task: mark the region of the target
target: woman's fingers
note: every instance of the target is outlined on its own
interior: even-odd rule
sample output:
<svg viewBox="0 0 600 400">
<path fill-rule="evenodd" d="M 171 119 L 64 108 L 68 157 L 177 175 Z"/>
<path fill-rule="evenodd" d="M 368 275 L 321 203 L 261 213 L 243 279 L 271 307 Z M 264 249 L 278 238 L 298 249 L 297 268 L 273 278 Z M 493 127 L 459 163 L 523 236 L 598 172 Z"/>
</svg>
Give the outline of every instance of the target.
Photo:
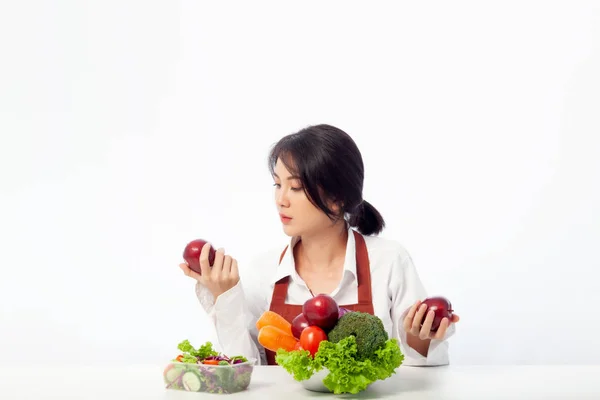
<svg viewBox="0 0 600 400">
<path fill-rule="evenodd" d="M 446 318 L 443 318 L 440 324 L 440 325 L 435 333 L 432 332 L 431 337 L 433 339 L 443 339 L 445 336 L 450 323 L 449 319 L 445 317 Z"/>
<path fill-rule="evenodd" d="M 200 274 L 196 273 L 195 271 L 191 270 L 187 264 L 188 263 L 183 263 L 179 264 L 179 266 L 182 270 L 186 276 L 190 277 L 198 281 L 202 280 Z"/>
<path fill-rule="evenodd" d="M 403 321 L 403 329 L 409 334 L 417 337 L 422 340 L 431 339 L 443 339 L 445 336 L 450 324 L 458 322 L 460 318 L 456 313 L 450 318 L 443 318 L 436 332 L 431 331 L 435 317 L 435 311 L 431 310 L 427 311 L 428 307 L 419 300 L 412 305 Z"/>
<path fill-rule="evenodd" d="M 236 284 L 239 278 L 239 273 L 238 269 L 237 260 L 235 259 L 232 260 L 230 277 Z"/>
<path fill-rule="evenodd" d="M 182 270 L 186 276 L 189 276 L 190 269 L 186 263 L 180 263 L 179 266 Z"/>
<path fill-rule="evenodd" d="M 419 337 L 422 341 L 423 340 L 430 338 L 430 334 L 433 323 L 435 317 L 435 313 L 432 309 L 427 313 L 419 332 Z"/>
<path fill-rule="evenodd" d="M 411 329 L 414 317 L 416 313 L 417 309 L 420 304 L 420 301 L 417 301 L 410 309 L 405 318 L 403 323 L 405 332 L 409 332 Z"/>
<path fill-rule="evenodd" d="M 221 248 L 216 251 L 214 261 L 212 266 L 210 265 L 209 260 L 209 255 L 210 245 L 208 243 L 204 245 L 200 255 L 200 260 L 202 275 L 209 279 L 213 280 L 220 275 L 220 273 L 222 266 L 224 254 L 224 250 Z"/>
<path fill-rule="evenodd" d="M 216 298 L 220 295 L 236 285 L 239 280 L 239 274 L 237 261 L 229 255 L 225 255 L 223 248 L 218 249 L 215 253 L 215 258 L 212 267 L 209 262 L 209 258 L 210 244 L 206 243 L 201 250 L 199 257 L 199 262 L 201 270 L 201 274 L 191 270 L 187 263 L 182 263 L 178 265 L 186 275 L 195 279 L 201 284 L 210 290 L 214 297 Z"/>
<path fill-rule="evenodd" d="M 228 279 L 230 274 L 232 261 L 232 257 L 229 255 L 225 255 L 223 261 L 223 262 L 222 268 L 220 276 L 222 279 Z"/>
<path fill-rule="evenodd" d="M 418 336 L 421 329 L 421 325 L 423 320 L 424 315 L 427 309 L 427 305 L 425 304 L 421 304 L 418 309 L 412 322 L 411 330 L 411 334 L 415 336 Z"/>
</svg>

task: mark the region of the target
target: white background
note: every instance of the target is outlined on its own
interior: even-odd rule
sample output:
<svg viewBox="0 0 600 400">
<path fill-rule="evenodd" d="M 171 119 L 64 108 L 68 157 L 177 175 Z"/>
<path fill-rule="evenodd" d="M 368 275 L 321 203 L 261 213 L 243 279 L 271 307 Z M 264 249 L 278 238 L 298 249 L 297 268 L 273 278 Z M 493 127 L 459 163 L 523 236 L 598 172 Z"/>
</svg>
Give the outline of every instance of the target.
<svg viewBox="0 0 600 400">
<path fill-rule="evenodd" d="M 453 364 L 593 363 L 599 361 L 598 334 L 600 211 L 600 3 L 594 1 L 410 2 L 252 2 L 145 1 L 2 2 L 0 16 L 0 361 L 10 363 L 164 363 L 176 354 L 176 343 L 186 338 L 198 345 L 215 337 L 195 297 L 192 282 L 177 268 L 185 243 L 196 237 L 207 238 L 243 263 L 266 248 L 286 242 L 275 211 L 266 160 L 269 147 L 282 136 L 310 124 L 331 123 L 353 135 L 367 163 L 364 197 L 381 211 L 389 226 L 383 234 L 406 245 L 430 293 L 448 295 L 462 319 L 450 346 Z"/>
</svg>

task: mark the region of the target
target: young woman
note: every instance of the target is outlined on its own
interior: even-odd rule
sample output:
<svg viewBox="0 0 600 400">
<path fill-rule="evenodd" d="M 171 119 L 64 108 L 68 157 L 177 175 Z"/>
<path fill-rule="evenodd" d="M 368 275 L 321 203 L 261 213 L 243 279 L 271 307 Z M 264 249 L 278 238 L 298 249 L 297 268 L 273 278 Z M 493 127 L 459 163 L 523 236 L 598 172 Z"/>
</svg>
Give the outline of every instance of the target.
<svg viewBox="0 0 600 400">
<path fill-rule="evenodd" d="M 341 306 L 377 315 L 382 320 L 389 336 L 399 339 L 405 358 L 404 365 L 443 365 L 449 363 L 447 338 L 454 333 L 454 325 L 459 319 L 456 314 L 451 322 L 445 318 L 435 334 L 430 332 L 434 314 L 421 302 L 427 295 L 408 252 L 398 242 L 376 236 L 384 229 L 384 220 L 377 210 L 362 197 L 364 169 L 361 153 L 350 136 L 338 128 L 328 125 L 316 125 L 284 137 L 274 146 L 269 156 L 269 166 L 274 182 L 275 203 L 285 234 L 290 237 L 288 244 L 266 252 L 248 267 L 238 270 L 237 261 L 218 248 L 212 268 L 208 264 L 208 245 L 203 248 L 200 258 L 202 274 L 194 273 L 185 262 L 179 265 L 186 275 L 196 280 L 196 293 L 201 304 L 212 320 L 222 352 L 257 358 L 261 364 L 274 364 L 273 354 L 258 343 L 255 322 L 265 310 L 275 311 L 291 322 L 301 309 L 302 304 L 314 295 L 323 293 L 332 296 Z"/>
</svg>

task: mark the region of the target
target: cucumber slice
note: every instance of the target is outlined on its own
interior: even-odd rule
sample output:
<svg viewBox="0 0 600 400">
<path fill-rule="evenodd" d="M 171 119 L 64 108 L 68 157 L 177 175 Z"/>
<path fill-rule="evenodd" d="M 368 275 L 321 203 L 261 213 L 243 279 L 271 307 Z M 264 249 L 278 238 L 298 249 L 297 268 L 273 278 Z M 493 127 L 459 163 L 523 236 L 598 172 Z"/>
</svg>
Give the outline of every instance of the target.
<svg viewBox="0 0 600 400">
<path fill-rule="evenodd" d="M 199 377 L 196 373 L 188 371 L 183 375 L 182 379 L 182 383 L 185 389 L 185 390 L 190 391 L 196 392 L 200 390 L 201 386 L 201 381 Z"/>
<path fill-rule="evenodd" d="M 178 368 L 174 366 L 169 367 L 165 372 L 165 379 L 167 383 L 171 383 L 176 381 L 181 375 L 183 371 L 181 368 Z"/>
</svg>

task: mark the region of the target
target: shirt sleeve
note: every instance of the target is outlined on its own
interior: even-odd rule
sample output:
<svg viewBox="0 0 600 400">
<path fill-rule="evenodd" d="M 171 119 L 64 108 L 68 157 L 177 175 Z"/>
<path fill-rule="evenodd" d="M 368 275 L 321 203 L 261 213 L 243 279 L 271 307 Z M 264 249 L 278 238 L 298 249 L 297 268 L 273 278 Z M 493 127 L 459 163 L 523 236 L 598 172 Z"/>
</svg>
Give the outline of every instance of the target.
<svg viewBox="0 0 600 400">
<path fill-rule="evenodd" d="M 261 316 L 256 314 L 258 299 L 254 298 L 251 289 L 247 290 L 249 296 L 246 295 L 244 284 L 241 280 L 232 288 L 220 295 L 215 302 L 212 293 L 205 287 L 199 283 L 196 284 L 196 296 L 212 322 L 221 351 L 225 354 L 230 356 L 241 355 L 256 359 L 258 365 L 266 364 L 266 359 L 264 352 L 257 339 L 256 320 Z"/>
<path fill-rule="evenodd" d="M 260 280 L 263 275 L 255 271 L 261 264 L 253 259 L 249 266 L 239 268 L 240 280 L 235 286 L 218 296 L 216 300 L 210 291 L 200 283 L 196 283 L 196 295 L 201 305 L 207 314 L 213 325 L 221 351 L 229 356 L 242 355 L 248 358 L 253 358 L 257 360 L 257 365 L 266 365 L 267 361 L 264 347 L 258 343 L 258 331 L 256 327 L 256 321 L 268 307 L 264 294 L 265 286 L 264 281 Z"/>
<path fill-rule="evenodd" d="M 449 364 L 449 358 L 448 354 L 449 346 L 447 339 L 455 333 L 455 324 L 451 324 L 446 332 L 446 337 L 442 340 L 431 340 L 427 357 L 425 357 L 412 348 L 408 346 L 407 339 L 407 333 L 403 327 L 403 321 L 411 307 L 418 300 L 422 300 L 426 298 L 427 294 L 425 289 L 410 256 L 406 251 L 402 251 L 395 261 L 391 269 L 390 284 L 390 293 L 392 304 L 391 315 L 393 323 L 393 331 L 400 342 L 401 348 L 405 358 L 403 364 L 410 366 L 436 366 Z"/>
</svg>

